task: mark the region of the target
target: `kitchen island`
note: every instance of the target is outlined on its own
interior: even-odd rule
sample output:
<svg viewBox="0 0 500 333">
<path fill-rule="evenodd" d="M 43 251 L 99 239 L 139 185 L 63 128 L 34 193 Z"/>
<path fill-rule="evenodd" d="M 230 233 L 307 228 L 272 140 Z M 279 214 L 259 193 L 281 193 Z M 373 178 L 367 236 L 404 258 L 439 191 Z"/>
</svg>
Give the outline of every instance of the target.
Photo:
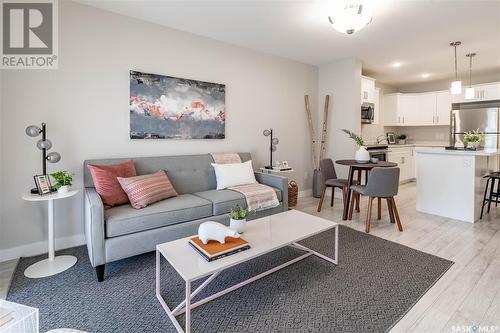
<svg viewBox="0 0 500 333">
<path fill-rule="evenodd" d="M 468 151 L 421 148 L 416 150 L 417 190 L 416 207 L 418 211 L 472 223 L 479 219 L 486 180 L 482 177 L 492 171 L 497 171 L 499 150 L 495 149 L 489 149 L 474 151 Z"/>
</svg>

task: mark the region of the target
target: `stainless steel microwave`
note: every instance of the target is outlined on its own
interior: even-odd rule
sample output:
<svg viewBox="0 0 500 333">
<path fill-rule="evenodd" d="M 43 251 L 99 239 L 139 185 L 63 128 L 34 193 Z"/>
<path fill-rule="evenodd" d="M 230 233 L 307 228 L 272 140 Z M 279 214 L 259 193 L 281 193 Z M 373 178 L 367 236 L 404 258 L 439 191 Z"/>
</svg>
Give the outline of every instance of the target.
<svg viewBox="0 0 500 333">
<path fill-rule="evenodd" d="M 373 103 L 362 103 L 361 108 L 361 123 L 370 124 L 374 122 L 374 111 L 375 107 Z"/>
</svg>

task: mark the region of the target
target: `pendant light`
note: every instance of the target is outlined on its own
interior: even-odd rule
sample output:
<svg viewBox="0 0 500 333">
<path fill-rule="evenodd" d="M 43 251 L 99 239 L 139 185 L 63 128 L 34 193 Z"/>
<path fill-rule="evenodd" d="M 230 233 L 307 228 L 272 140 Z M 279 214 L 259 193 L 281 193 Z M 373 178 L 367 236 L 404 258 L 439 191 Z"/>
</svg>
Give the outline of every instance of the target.
<svg viewBox="0 0 500 333">
<path fill-rule="evenodd" d="M 450 46 L 454 47 L 455 63 L 455 80 L 451 84 L 450 90 L 453 95 L 461 94 L 462 90 L 462 87 L 461 82 L 458 78 L 457 58 L 457 46 L 458 46 L 462 45 L 460 41 L 450 42 Z"/>
<path fill-rule="evenodd" d="M 472 88 L 472 59 L 475 55 L 476 57 L 476 53 L 470 53 L 465 55 L 468 57 L 470 66 L 469 67 L 469 86 L 465 91 L 465 99 L 474 99 L 475 97 L 475 90 L 473 86 Z"/>
</svg>

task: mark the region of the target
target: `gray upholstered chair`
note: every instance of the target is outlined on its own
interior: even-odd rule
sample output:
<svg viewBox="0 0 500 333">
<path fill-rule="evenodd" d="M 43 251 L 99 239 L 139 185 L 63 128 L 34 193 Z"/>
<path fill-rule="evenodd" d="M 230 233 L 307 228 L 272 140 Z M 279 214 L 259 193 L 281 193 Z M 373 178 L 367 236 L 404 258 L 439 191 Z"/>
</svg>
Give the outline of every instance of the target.
<svg viewBox="0 0 500 333">
<path fill-rule="evenodd" d="M 343 194 L 343 199 L 346 200 L 348 181 L 347 179 L 341 179 L 337 178 L 337 177 L 333 161 L 329 158 L 320 161 L 320 169 L 323 183 L 322 188 L 320 199 L 317 210 L 319 213 L 321 210 L 326 190 L 329 186 L 332 188 L 331 205 L 333 208 L 334 200 L 334 192 L 335 188 L 341 189 Z M 360 183 L 356 181 L 352 182 L 356 184 Z M 358 203 L 359 206 L 359 200 Z"/>
<path fill-rule="evenodd" d="M 350 186 L 353 192 L 369 197 L 365 231 L 369 234 L 370 227 L 372 204 L 374 198 L 378 198 L 378 219 L 381 219 L 381 199 L 383 198 L 387 200 L 390 219 L 392 223 L 396 222 L 398 227 L 399 231 L 403 231 L 399 215 L 394 198 L 398 194 L 400 169 L 397 167 L 386 168 L 376 167 L 370 173 L 367 184 L 365 186 L 359 185 Z M 352 220 L 354 197 L 352 198 L 349 213 L 349 220 Z"/>
</svg>

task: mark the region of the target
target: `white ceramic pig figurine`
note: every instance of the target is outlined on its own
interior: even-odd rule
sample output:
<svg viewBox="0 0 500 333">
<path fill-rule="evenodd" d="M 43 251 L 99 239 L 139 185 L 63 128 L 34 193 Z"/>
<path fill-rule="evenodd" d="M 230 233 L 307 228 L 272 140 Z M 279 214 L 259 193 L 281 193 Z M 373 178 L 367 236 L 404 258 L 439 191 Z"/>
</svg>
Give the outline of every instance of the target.
<svg viewBox="0 0 500 333">
<path fill-rule="evenodd" d="M 223 244 L 225 243 L 225 238 L 228 237 L 239 238 L 240 236 L 238 232 L 218 222 L 209 221 L 203 223 L 199 226 L 198 233 L 199 239 L 204 243 L 202 244 L 207 244 L 209 240 L 215 240 Z"/>
</svg>

